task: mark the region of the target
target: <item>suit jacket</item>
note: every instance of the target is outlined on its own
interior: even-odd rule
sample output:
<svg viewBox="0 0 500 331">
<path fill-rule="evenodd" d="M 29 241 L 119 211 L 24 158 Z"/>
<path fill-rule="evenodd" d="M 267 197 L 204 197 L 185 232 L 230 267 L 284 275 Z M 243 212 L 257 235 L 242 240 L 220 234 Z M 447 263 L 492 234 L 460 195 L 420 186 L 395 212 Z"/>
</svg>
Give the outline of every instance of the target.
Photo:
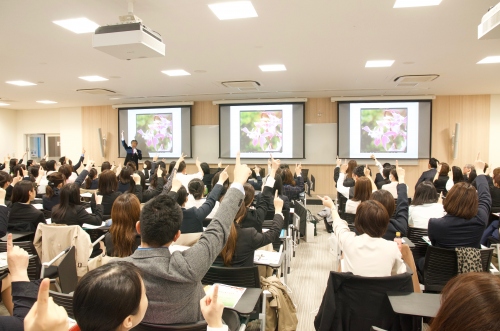
<svg viewBox="0 0 500 331">
<path fill-rule="evenodd" d="M 113 204 L 117 197 L 122 194 L 122 193 L 118 191 L 115 191 L 110 194 L 103 195 L 103 197 L 101 205 L 103 208 L 103 216 L 107 219 L 106 217 L 110 217 Z M 92 194 L 91 201 L 91 208 L 94 210 L 96 207 L 95 194 Z M 97 194 L 101 195 L 98 191 Z"/>
<path fill-rule="evenodd" d="M 415 186 L 415 189 L 421 182 L 425 181 L 428 181 L 433 182 L 435 176 L 438 169 L 432 168 L 430 170 L 424 171 L 418 180 Z"/>
<path fill-rule="evenodd" d="M 471 219 L 464 219 L 448 214 L 441 218 L 430 218 L 428 226 L 428 236 L 433 246 L 451 249 L 458 247 L 465 247 L 480 248 L 480 241 L 488 220 L 491 207 L 491 196 L 487 181 L 484 175 L 480 175 L 476 178 L 479 202 L 478 205 L 478 213 Z"/>
<path fill-rule="evenodd" d="M 258 199 L 257 204 L 255 209 L 248 209 L 247 213 L 243 219 L 240 224 L 241 228 L 255 228 L 257 232 L 262 233 L 262 226 L 266 218 L 268 210 L 272 208 L 273 204 L 273 189 L 268 186 L 264 186 L 264 188 Z"/>
<path fill-rule="evenodd" d="M 230 188 L 221 204 L 214 218 L 200 238 L 198 242 L 189 249 L 172 253 L 165 247 L 146 249 L 139 248 L 129 257 L 121 260 L 133 263 L 142 270 L 142 277 L 148 294 L 149 304 L 143 322 L 158 324 L 191 323 L 203 320 L 200 308 L 200 301 L 205 295 L 201 281 L 225 245 L 235 216 L 243 202 L 244 196 L 241 186 L 237 188 Z"/>
<path fill-rule="evenodd" d="M 129 147 L 123 139 L 122 141 L 122 145 L 126 151 L 127 153 L 124 163 L 125 166 L 130 160 L 136 164 L 136 169 L 140 168 L 139 167 L 138 164 L 138 160 L 142 160 L 142 151 L 138 149 L 136 149 L 136 152 L 138 153 L 133 153 L 133 149 L 130 145 Z"/>
<path fill-rule="evenodd" d="M 75 225 L 81 226 L 86 223 L 93 225 L 101 225 L 103 220 L 103 205 L 96 205 L 95 207 L 91 208 L 93 213 L 89 214 L 84 206 L 80 205 L 75 205 L 69 208 L 63 218 L 56 218 L 52 213 L 52 222 L 56 224 Z"/>
<path fill-rule="evenodd" d="M 183 214 L 183 218 L 181 226 L 181 233 L 196 233 L 203 232 L 203 222 L 211 212 L 219 198 L 222 190 L 222 185 L 216 184 L 210 193 L 207 197 L 205 201 L 199 208 L 195 207 L 189 208 L 182 208 Z"/>
<path fill-rule="evenodd" d="M 433 183 L 438 193 L 438 194 L 443 193 L 443 196 L 447 196 L 446 195 L 448 191 L 446 189 L 446 185 L 448 181 L 449 177 L 447 176 L 438 176 L 438 179 L 434 180 Z"/>
<path fill-rule="evenodd" d="M 12 230 L 19 229 L 20 226 L 29 226 L 30 231 L 35 231 L 39 223 L 46 223 L 43 212 L 37 209 L 29 204 L 25 204 L 17 202 L 12 205 L 10 209 L 8 229 Z"/>
<path fill-rule="evenodd" d="M 46 210 L 51 211 L 53 207 L 59 204 L 60 202 L 60 191 L 58 188 L 54 188 L 53 191 L 54 192 L 53 196 L 49 198 L 48 196 L 44 195 L 42 199 L 43 201 L 43 209 Z"/>
<path fill-rule="evenodd" d="M 0 316 L 0 331 L 24 331 L 24 319 L 36 301 L 38 297 L 39 286 L 42 280 L 37 280 L 26 282 L 12 282 L 11 292 L 12 290 L 12 300 L 14 304 L 13 316 Z"/>
<path fill-rule="evenodd" d="M 7 233 L 8 222 L 8 218 L 9 208 L 5 206 L 1 205 L 0 206 L 0 237 L 2 237 L 6 235 Z"/>
<path fill-rule="evenodd" d="M 238 235 L 236 245 L 235 252 L 232 259 L 231 267 L 250 267 L 254 265 L 254 252 L 259 248 L 267 245 L 275 241 L 279 238 L 284 221 L 282 214 L 275 214 L 272 227 L 266 233 L 260 233 L 254 228 L 246 228 L 236 227 Z M 218 257 L 215 264 L 223 265 L 223 261 L 222 257 Z"/>
<path fill-rule="evenodd" d="M 398 196 L 395 215 L 391 215 L 390 222 L 387 229 L 385 235 L 384 233 L 383 238 L 387 240 L 393 241 L 397 232 L 401 232 L 402 237 L 407 235 L 408 229 L 408 220 L 409 208 L 407 192 L 407 188 L 406 184 L 397 184 L 397 190 Z"/>
</svg>

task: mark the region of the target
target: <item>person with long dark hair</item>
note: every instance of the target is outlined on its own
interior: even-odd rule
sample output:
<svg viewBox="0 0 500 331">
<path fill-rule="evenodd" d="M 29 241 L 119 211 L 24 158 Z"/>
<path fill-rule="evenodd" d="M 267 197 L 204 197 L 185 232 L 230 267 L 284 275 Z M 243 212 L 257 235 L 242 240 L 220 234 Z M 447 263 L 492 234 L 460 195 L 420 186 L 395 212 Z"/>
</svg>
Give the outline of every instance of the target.
<svg viewBox="0 0 500 331">
<path fill-rule="evenodd" d="M 47 182 L 46 193 L 43 197 L 43 209 L 46 210 L 51 211 L 55 205 L 59 204 L 60 200 L 60 190 L 66 182 L 66 177 L 62 173 L 54 172 L 47 176 L 48 184 Z"/>
<path fill-rule="evenodd" d="M 348 163 L 345 175 L 342 180 L 343 186 L 348 187 L 354 187 L 355 183 L 355 180 L 353 176 L 354 172 L 358 165 L 356 161 L 354 160 L 349 160 Z M 341 171 L 340 170 L 342 164 L 342 160 L 337 157 L 336 160 L 336 166 L 334 170 L 334 176 L 335 186 L 337 187 Z"/>
<path fill-rule="evenodd" d="M 300 199 L 300 193 L 304 192 L 304 180 L 301 174 L 302 166 L 301 164 L 296 164 L 295 169 L 295 178 L 294 176 L 289 168 L 284 168 L 282 173 L 283 187 L 283 194 L 288 197 L 289 201 Z"/>
<path fill-rule="evenodd" d="M 446 163 L 442 163 L 438 164 L 436 173 L 434 177 L 433 183 L 437 190 L 438 194 L 443 194 L 443 197 L 446 197 L 447 192 L 446 186 L 449 179 L 450 166 Z"/>
<path fill-rule="evenodd" d="M 118 176 L 118 186 L 117 190 L 122 193 L 134 193 L 135 191 L 135 182 L 133 178 L 134 172 L 133 168 L 132 168 L 128 166 L 124 166 L 126 167 L 122 168 Z"/>
<path fill-rule="evenodd" d="M 117 257 L 125 257 L 129 256 L 140 246 L 141 238 L 136 229 L 136 223 L 139 222 L 141 206 L 138 198 L 134 195 L 130 193 L 126 193 L 121 195 L 114 201 L 111 213 L 112 224 L 104 239 L 107 255 Z"/>
<path fill-rule="evenodd" d="M 117 191 L 118 183 L 117 177 L 115 173 L 111 170 L 106 170 L 100 173 L 97 194 L 103 197 L 102 200 L 103 214 L 105 218 L 110 217 L 111 213 L 112 206 L 115 200 L 122 192 Z M 96 209 L 96 194 L 92 194 L 91 201 L 91 207 Z"/>
<path fill-rule="evenodd" d="M 372 182 L 366 177 L 361 177 L 356 180 L 354 194 L 354 198 L 348 199 L 346 203 L 345 212 L 351 214 L 355 214 L 356 210 L 360 203 L 364 201 L 369 200 L 372 193 Z"/>
<path fill-rule="evenodd" d="M 101 204 L 103 197 L 99 195 L 96 196 L 96 206 L 91 208 L 93 213 L 88 213 L 83 205 L 81 205 L 80 198 L 80 186 L 76 183 L 72 183 L 70 184 L 65 184 L 60 191 L 60 203 L 52 208 L 52 222 L 57 224 L 76 225 L 82 226 L 84 224 L 97 225 L 101 225 L 103 220 L 103 208 Z"/>
<path fill-rule="evenodd" d="M 36 197 L 36 191 L 32 182 L 27 180 L 22 180 L 14 186 L 11 199 L 12 204 L 9 215 L 9 224 L 8 226 L 10 230 L 25 231 L 35 231 L 39 223 L 46 223 L 43 212 L 37 209 L 30 204 Z"/>
<path fill-rule="evenodd" d="M 429 218 L 438 218 L 443 217 L 446 213 L 441 202 L 439 204 L 439 195 L 434 185 L 428 181 L 424 181 L 417 186 L 416 190 L 409 209 L 409 215 L 408 222 L 409 226 L 424 229 L 428 229 Z"/>
</svg>

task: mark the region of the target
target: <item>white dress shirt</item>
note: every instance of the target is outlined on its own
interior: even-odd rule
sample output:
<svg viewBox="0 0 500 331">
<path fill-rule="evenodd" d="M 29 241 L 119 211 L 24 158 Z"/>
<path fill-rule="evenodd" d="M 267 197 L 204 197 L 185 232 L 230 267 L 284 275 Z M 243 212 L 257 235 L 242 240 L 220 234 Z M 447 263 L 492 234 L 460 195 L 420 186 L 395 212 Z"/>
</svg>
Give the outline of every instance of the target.
<svg viewBox="0 0 500 331">
<path fill-rule="evenodd" d="M 443 217 L 446 213 L 444 210 L 443 205 L 439 203 L 428 203 L 430 204 L 416 205 L 418 206 L 411 205 L 409 208 L 409 218 L 408 222 L 410 226 L 417 228 L 428 229 L 428 223 L 430 218 L 439 218 Z"/>
<path fill-rule="evenodd" d="M 395 200 L 396 199 L 398 198 L 397 189 L 397 185 L 400 184 L 396 181 L 391 181 L 391 183 L 383 185 L 381 188 L 381 189 L 386 190 L 392 194 Z"/>
<path fill-rule="evenodd" d="M 335 235 L 344 254 L 343 272 L 351 272 L 355 275 L 366 277 L 386 277 L 397 274 L 405 273 L 407 270 L 396 242 L 386 240 L 382 238 L 374 238 L 364 234 L 358 236 L 348 228 L 347 223 L 338 217 L 333 220 L 333 230 Z"/>
<path fill-rule="evenodd" d="M 350 187 L 345 187 L 343 184 L 346 174 L 341 172 L 339 175 L 339 177 L 337 183 L 337 192 L 342 194 L 344 197 L 349 198 L 349 193 Z M 377 190 L 376 186 L 372 184 L 372 192 L 373 192 Z"/>
<path fill-rule="evenodd" d="M 350 199 L 348 200 L 347 200 L 345 208 L 345 213 L 353 214 L 357 214 L 356 213 L 357 208 L 361 202 L 362 201 L 354 201 Z"/>
<path fill-rule="evenodd" d="M 188 186 L 189 182 L 193 179 L 198 179 L 202 180 L 203 178 L 203 174 L 202 172 L 198 172 L 194 174 L 185 174 L 177 172 L 176 176 L 181 182 L 184 187 L 188 190 Z"/>
</svg>

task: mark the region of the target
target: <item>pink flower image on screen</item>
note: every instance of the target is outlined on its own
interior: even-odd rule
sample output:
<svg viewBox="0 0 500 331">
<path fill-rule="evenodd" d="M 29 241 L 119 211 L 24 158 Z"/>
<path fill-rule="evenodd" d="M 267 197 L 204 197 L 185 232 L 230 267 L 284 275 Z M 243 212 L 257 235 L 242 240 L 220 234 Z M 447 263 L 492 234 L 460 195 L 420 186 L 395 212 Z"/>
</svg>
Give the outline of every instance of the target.
<svg viewBox="0 0 500 331">
<path fill-rule="evenodd" d="M 276 152 L 281 152 L 283 143 L 282 125 L 283 127 L 282 111 L 242 111 L 240 114 L 240 126 L 241 130 L 240 145 L 240 149 L 242 153 L 263 152 L 273 151 Z"/>
<path fill-rule="evenodd" d="M 362 129 L 361 138 L 361 153 L 388 152 L 406 152 L 407 146 L 407 115 L 408 111 L 405 107 L 400 109 L 361 109 L 361 125 Z"/>
<path fill-rule="evenodd" d="M 136 122 L 137 120 L 137 128 L 141 128 L 137 131 L 145 141 L 149 151 L 153 152 L 164 151 L 168 152 L 172 151 L 173 141 L 173 131 L 172 114 L 159 114 L 155 115 L 149 114 L 145 114 L 137 115 Z"/>
</svg>

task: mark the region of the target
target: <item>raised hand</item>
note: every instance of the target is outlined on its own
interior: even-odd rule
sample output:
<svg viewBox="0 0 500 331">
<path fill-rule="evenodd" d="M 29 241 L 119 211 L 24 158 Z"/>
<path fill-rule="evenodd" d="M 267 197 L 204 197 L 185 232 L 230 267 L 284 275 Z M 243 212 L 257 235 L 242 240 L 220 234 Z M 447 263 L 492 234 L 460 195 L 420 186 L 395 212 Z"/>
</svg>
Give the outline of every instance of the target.
<svg viewBox="0 0 500 331">
<path fill-rule="evenodd" d="M 132 175 L 132 177 L 136 185 L 140 185 L 141 181 L 141 177 L 136 173 Z"/>
<path fill-rule="evenodd" d="M 18 182 L 22 181 L 23 177 L 21 176 L 17 176 L 13 177 L 12 185 L 15 186 Z"/>
<path fill-rule="evenodd" d="M 156 156 L 153 156 L 153 162 L 157 162 L 158 158 L 158 155 L 154 155 Z"/>
<path fill-rule="evenodd" d="M 275 213 L 281 213 L 284 203 L 282 199 L 278 196 L 278 190 L 276 190 L 275 193 L 274 201 Z"/>
<path fill-rule="evenodd" d="M 342 163 L 342 160 L 340 159 L 339 158 L 337 154 L 336 161 L 336 166 L 339 166 L 339 168 Z"/>
<path fill-rule="evenodd" d="M 85 154 L 86 152 L 85 148 L 82 148 L 82 154 Z"/>
<path fill-rule="evenodd" d="M 370 158 L 375 161 L 376 159 L 375 155 L 373 153 L 372 155 L 371 153 Z"/>
<path fill-rule="evenodd" d="M 367 177 L 371 177 L 370 172 L 370 168 L 369 170 L 368 165 L 366 165 L 363 171 L 365 176 Z"/>
<path fill-rule="evenodd" d="M 88 160 L 87 163 L 86 170 L 89 171 L 90 171 L 90 170 L 93 166 L 94 165 L 94 161 L 92 160 Z"/>
<path fill-rule="evenodd" d="M 206 296 L 200 300 L 200 308 L 203 316 L 207 323 L 210 328 L 222 328 L 222 315 L 224 308 L 223 303 L 218 301 L 218 295 L 219 285 L 214 285 L 212 289 L 211 293 L 206 294 Z"/>
<path fill-rule="evenodd" d="M 219 162 L 218 164 L 218 168 L 222 168 L 222 162 Z"/>
<path fill-rule="evenodd" d="M 199 160 L 197 156 L 196 161 L 196 163 L 195 163 L 198 168 L 201 166 L 201 162 Z"/>
<path fill-rule="evenodd" d="M 348 165 L 345 160 L 344 162 L 340 167 L 340 172 L 345 174 L 347 170 L 348 166 Z"/>
<path fill-rule="evenodd" d="M 6 190 L 1 187 L 0 188 L 0 205 L 5 205 L 5 202 Z"/>
<path fill-rule="evenodd" d="M 404 170 L 401 166 L 400 168 L 399 165 L 398 160 L 396 160 L 396 170 L 398 177 L 399 184 L 400 183 L 404 183 L 405 175 L 405 168 Z"/>
<path fill-rule="evenodd" d="M 12 281 L 24 281 L 28 282 L 29 280 L 27 272 L 29 261 L 29 256 L 27 252 L 23 249 L 18 246 L 13 246 L 12 234 L 8 234 L 7 239 L 7 260 L 10 276 L 11 274 Z"/>
<path fill-rule="evenodd" d="M 301 163 L 297 164 L 295 166 L 295 173 L 297 176 L 301 174 L 302 167 Z"/>
<path fill-rule="evenodd" d="M 95 197 L 95 201 L 97 205 L 98 205 L 102 204 L 103 196 L 101 195 L 97 195 L 96 193 Z"/>
<path fill-rule="evenodd" d="M 224 185 L 223 184 L 229 177 L 228 173 L 227 171 L 229 166 L 225 166 L 227 167 L 220 173 L 219 178 L 218 184 Z"/>
<path fill-rule="evenodd" d="M 332 200 L 329 196 L 324 196 L 322 197 L 318 195 L 317 197 L 321 200 L 324 206 L 329 208 L 332 209 L 334 208 L 334 204 Z"/>
<path fill-rule="evenodd" d="M 474 163 L 475 168 L 477 175 L 484 174 L 484 170 L 485 162 L 481 160 L 480 159 L 480 153 L 478 153 L 477 158 Z"/>
<path fill-rule="evenodd" d="M 68 320 L 68 316 L 64 308 L 54 303 L 52 297 L 49 297 L 49 293 L 50 279 L 44 279 L 39 286 L 38 299 L 27 314 L 24 320 L 24 331 L 66 331 L 69 329 Z"/>
<path fill-rule="evenodd" d="M 276 171 L 280 166 L 280 161 L 281 163 L 280 159 L 274 159 L 273 155 L 271 153 L 271 161 L 272 169 Z"/>
<path fill-rule="evenodd" d="M 181 155 L 176 162 L 175 168 L 177 168 L 178 169 L 181 162 L 184 161 L 186 154 L 185 156 L 182 152 Z"/>
<path fill-rule="evenodd" d="M 251 171 L 249 167 L 245 164 L 241 164 L 240 156 L 240 152 L 238 152 L 236 157 L 236 161 L 234 171 L 234 182 L 239 183 L 243 185 L 247 182 L 248 177 L 251 175 Z"/>
<path fill-rule="evenodd" d="M 259 168 L 256 164 L 254 167 L 254 172 L 256 173 L 257 177 L 260 173 L 261 168 Z"/>
<path fill-rule="evenodd" d="M 182 182 L 176 177 L 178 176 L 174 176 L 172 183 L 172 186 L 171 191 L 176 192 L 182 187 Z"/>
</svg>

